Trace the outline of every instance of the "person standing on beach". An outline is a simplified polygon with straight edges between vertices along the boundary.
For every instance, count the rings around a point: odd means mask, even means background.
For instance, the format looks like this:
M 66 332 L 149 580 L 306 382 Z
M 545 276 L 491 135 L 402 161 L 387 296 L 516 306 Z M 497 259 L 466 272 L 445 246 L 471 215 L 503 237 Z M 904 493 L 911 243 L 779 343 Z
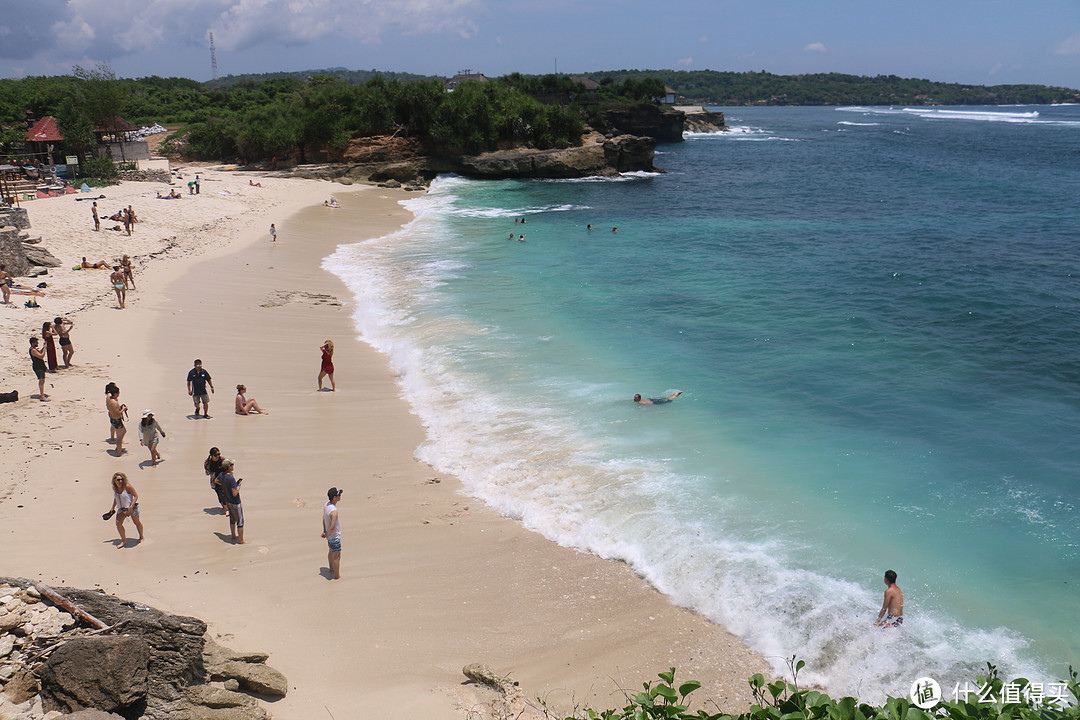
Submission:
M 120 388 L 111 382 L 107 389 L 108 395 L 106 404 L 111 426 L 114 433 L 115 443 L 115 453 L 118 458 L 123 454 L 123 441 L 126 434 L 126 428 L 124 424 L 124 416 L 127 410 L 127 406 L 119 402 Z
M 208 412 L 209 395 L 205 392 L 208 384 L 212 394 L 214 389 L 211 377 L 203 367 L 201 359 L 195 359 L 193 369 L 187 374 L 187 385 L 189 394 L 193 399 L 195 407 L 195 417 L 199 417 L 199 405 L 202 404 L 204 417 L 210 419 Z
M 126 290 L 126 285 L 123 272 L 119 266 L 113 266 L 113 271 L 110 276 L 110 282 L 117 296 L 119 306 L 120 310 L 125 308 Z
M 320 348 L 322 355 L 320 372 L 318 378 L 318 390 L 323 391 L 323 377 L 329 377 L 332 392 L 336 390 L 336 385 L 334 379 L 334 366 L 332 360 L 334 349 L 334 345 L 332 341 L 328 339 Z
M 2 293 L 3 299 L 3 304 L 10 304 L 11 287 L 10 283 L 12 282 L 11 277 L 6 271 L 6 265 L 1 263 L 0 264 L 0 293 Z
M 222 471 L 218 476 L 227 500 L 227 510 L 230 521 L 230 531 L 234 544 L 244 544 L 244 520 L 239 488 L 243 481 L 242 479 L 237 480 L 233 475 L 234 465 L 233 461 L 225 458 L 222 462 Z
M 139 544 L 144 540 L 144 529 L 141 522 L 138 493 L 128 480 L 126 475 L 120 471 L 113 475 L 111 482 L 114 497 L 111 509 L 103 515 L 103 519 L 107 519 L 115 513 L 116 517 L 115 523 L 120 536 L 119 550 L 126 546 L 126 534 L 123 522 L 130 516 L 139 534 Z
M 195 194 L 201 194 L 201 182 L 200 178 L 197 173 L 194 180 Z
M 276 242 L 276 237 L 277 233 L 276 231 L 275 224 L 271 223 L 269 231 L 271 238 L 272 242 Z
M 223 460 L 219 448 L 215 447 L 211 447 L 207 458 L 204 462 L 204 471 L 210 480 L 210 486 L 215 492 L 223 514 L 227 514 L 227 497 L 219 479 L 222 469 Z
M 166 434 L 154 417 L 152 411 L 148 410 L 144 410 L 139 428 L 140 434 L 140 444 L 148 448 L 151 454 L 152 467 L 156 466 L 161 457 L 157 450 L 157 446 L 161 438 L 166 437 Z
M 42 326 L 42 337 L 49 371 L 54 372 L 58 369 L 54 339 L 55 334 L 52 329 L 52 324 L 48 322 L 44 322 Z
M 323 520 L 323 530 L 321 537 L 327 540 L 328 546 L 328 565 L 332 579 L 340 579 L 341 533 L 341 529 L 337 505 L 340 501 L 343 491 L 333 487 L 327 491 L 328 500 L 324 507 Z
M 74 350 L 69 335 L 70 332 L 73 328 L 73 322 L 65 317 L 55 317 L 53 323 L 53 331 L 57 334 L 59 343 L 62 353 L 62 358 L 65 368 L 70 368 Z
M 48 400 L 49 396 L 45 394 L 44 387 L 46 370 L 45 353 L 43 349 L 39 348 L 39 339 L 31 336 L 29 353 L 32 360 L 32 369 L 38 381 L 39 391 L 39 400 L 43 402 Z
M 98 208 L 95 200 L 92 204 L 92 213 L 95 227 L 94 228 L 95 231 L 100 231 L 100 218 L 98 212 Z
M 887 588 L 884 594 L 883 604 L 874 625 L 884 627 L 900 627 L 903 623 L 903 594 L 901 588 L 896 584 L 897 574 L 894 570 L 887 570 L 884 575 L 884 581 Z
M 124 274 L 125 290 L 128 289 L 128 283 L 130 283 L 130 289 L 136 289 L 133 277 L 132 265 L 130 256 L 125 254 L 122 258 L 121 267 Z

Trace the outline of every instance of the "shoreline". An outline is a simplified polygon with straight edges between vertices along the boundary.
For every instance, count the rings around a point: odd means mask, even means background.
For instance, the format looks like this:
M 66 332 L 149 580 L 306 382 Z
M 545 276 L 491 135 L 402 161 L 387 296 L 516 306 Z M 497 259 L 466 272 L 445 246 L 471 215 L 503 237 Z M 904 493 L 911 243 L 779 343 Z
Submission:
M 320 264 L 340 243 L 385 235 L 409 220 L 398 201 L 405 192 L 265 178 L 267 188 L 282 185 L 280 222 L 256 210 L 257 226 L 195 258 L 180 245 L 181 259 L 155 264 L 136 276 L 142 290 L 122 318 L 100 303 L 77 320 L 75 364 L 88 363 L 82 399 L 65 414 L 23 418 L 39 431 L 72 435 L 70 443 L 39 455 L 14 491 L 0 492 L 5 556 L 13 558 L 5 573 L 94 588 L 207 620 L 213 635 L 238 648 L 264 650 L 290 681 L 290 696 L 267 706 L 278 718 L 309 717 L 323 705 L 343 713 L 359 702 L 380 702 L 389 716 L 456 717 L 494 699 L 491 691 L 463 682 L 462 666 L 479 661 L 520 682 L 528 694 L 568 713 L 574 706 L 615 707 L 624 703 L 619 687 L 634 688 L 674 664 L 679 678 L 703 681 L 697 702 L 713 699 L 724 709 L 743 710 L 751 704 L 745 678 L 769 666 L 726 631 L 685 609 L 678 608 L 624 565 L 559 546 L 461 493 L 457 479 L 436 473 L 412 457 L 424 433 L 401 396 L 385 358 L 355 335 L 349 291 Z M 85 510 L 107 502 L 107 477 L 119 464 L 140 491 L 148 537 L 144 546 L 115 552 L 115 528 Z M 200 466 L 211 444 L 236 461 L 248 523 L 247 546 L 234 548 Z M 100 387 L 115 379 L 132 411 L 130 457 L 120 460 L 107 455 Z M 325 580 L 326 548 L 318 533 L 326 487 L 344 487 L 342 581 Z M 183 378 L 197 355 L 215 380 L 210 420 L 193 420 Z M 167 432 L 159 468 L 134 469 L 150 455 L 138 445 L 133 426 L 143 406 L 153 409 Z M 319 344 L 333 338 L 338 393 L 315 392 Z M 265 417 L 237 417 L 228 410 L 238 381 L 271 413 Z M 0 471 L 27 464 L 34 442 L 27 439 L 19 459 L 0 460 Z M 57 531 L 33 541 L 34 557 L 19 551 L 41 526 Z M 198 218 L 223 234 L 252 218 L 230 223 Z M 239 185 L 248 174 L 211 173 L 203 189 L 222 176 Z M 343 202 L 335 211 L 316 204 L 332 192 Z M 30 206 L 33 233 L 51 237 Z M 277 222 L 278 243 L 269 243 L 268 222 Z M 26 360 L 20 384 L 33 381 Z

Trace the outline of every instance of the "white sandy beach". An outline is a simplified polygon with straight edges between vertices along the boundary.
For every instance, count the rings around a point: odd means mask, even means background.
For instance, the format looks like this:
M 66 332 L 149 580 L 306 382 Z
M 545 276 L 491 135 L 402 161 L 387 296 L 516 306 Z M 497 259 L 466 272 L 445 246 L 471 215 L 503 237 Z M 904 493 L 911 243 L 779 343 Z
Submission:
M 401 397 L 385 358 L 358 339 L 345 286 L 319 264 L 339 244 L 387 234 L 409 220 L 400 191 L 261 176 L 262 189 L 248 186 L 248 174 L 206 170 L 201 195 L 174 201 L 153 199 L 161 184 L 129 183 L 104 190 L 103 211 L 132 204 L 141 220 L 131 237 L 93 229 L 89 205 L 70 196 L 27 203 L 32 231 L 65 265 L 50 272 L 40 310 L 0 306 L 0 391 L 19 389 L 20 402 L 0 406 L 0 573 L 64 586 L 93 587 L 208 622 L 210 633 L 235 649 L 264 651 L 289 680 L 290 693 L 268 707 L 276 718 L 355 717 L 362 714 L 393 718 L 459 718 L 493 700 L 491 691 L 466 683 L 460 668 L 478 661 L 520 682 L 525 698 L 542 698 L 560 717 L 583 706 L 614 707 L 658 672 L 676 666 L 679 678 L 703 681 L 696 699 L 735 712 L 750 705 L 745 679 L 768 665 L 722 628 L 674 605 L 623 565 L 558 546 L 460 493 L 460 484 L 413 459 L 424 432 Z M 38 402 L 27 340 L 57 314 L 73 319 L 74 367 L 47 375 L 52 402 Z M 234 545 L 201 466 L 212 444 L 236 462 L 247 523 L 245 546 Z M 147 540 L 119 550 L 114 524 L 100 519 L 111 503 L 110 474 L 126 471 L 139 493 Z M 326 542 L 318 536 L 328 487 L 342 487 L 342 580 L 327 580 Z M 118 310 L 105 271 L 69 269 L 83 257 L 111 262 L 125 252 L 135 259 L 137 290 L 128 293 L 127 309 Z M 110 451 L 103 387 L 116 381 L 131 412 L 125 457 L 115 458 Z M 214 379 L 210 419 L 194 419 L 184 380 L 197 356 Z M 165 462 L 153 469 L 135 430 L 143 408 L 152 409 L 167 434 L 159 447 Z M 337 392 L 316 392 L 321 343 L 334 339 Z M 242 417 L 232 411 L 236 383 L 243 383 L 270 415 Z M 338 210 L 320 206 L 332 193 L 342 202 Z M 269 223 L 277 224 L 278 242 L 270 243 Z

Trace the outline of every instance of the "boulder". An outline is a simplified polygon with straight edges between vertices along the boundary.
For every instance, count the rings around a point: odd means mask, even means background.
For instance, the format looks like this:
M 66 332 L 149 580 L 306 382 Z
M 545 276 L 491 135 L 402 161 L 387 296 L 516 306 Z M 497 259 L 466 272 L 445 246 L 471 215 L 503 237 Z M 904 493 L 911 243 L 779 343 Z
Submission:
M 65 720 L 123 720 L 123 716 L 97 709 L 84 709 L 70 714 L 64 715 Z
M 646 171 L 656 171 L 653 162 L 656 141 L 651 138 L 629 135 L 622 135 L 606 141 L 603 145 L 603 151 L 607 164 L 619 172 Z
M 31 265 L 35 265 L 49 267 L 59 267 L 61 264 L 61 260 L 52 255 L 48 250 L 40 247 L 22 245 L 23 254 Z
M 262 653 L 240 653 L 221 646 L 209 639 L 205 645 L 203 660 L 206 671 L 212 680 L 235 680 L 241 690 L 277 697 L 283 697 L 287 694 L 288 682 L 282 673 L 264 664 L 269 655 Z
M 668 111 L 650 103 L 605 111 L 602 115 L 605 122 L 619 134 L 627 134 L 652 138 L 657 142 L 683 142 L 684 114 L 677 111 Z
M 146 705 L 150 648 L 142 638 L 124 635 L 74 638 L 58 646 L 42 669 L 41 676 L 43 707 L 47 710 L 60 710 L 69 712 L 89 708 L 116 711 L 130 720 L 134 720 L 143 715 Z

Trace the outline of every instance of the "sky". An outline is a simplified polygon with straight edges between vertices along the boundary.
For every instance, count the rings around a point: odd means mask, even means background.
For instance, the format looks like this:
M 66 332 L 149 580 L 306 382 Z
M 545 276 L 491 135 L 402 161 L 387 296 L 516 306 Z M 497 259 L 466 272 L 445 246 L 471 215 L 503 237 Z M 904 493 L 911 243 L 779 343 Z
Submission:
M 789 74 L 835 72 L 863 75 L 887 74 L 938 81 L 988 85 L 1027 83 L 1080 88 L 1080 0 L 711 0 L 0 0 L 0 77 L 69 74 L 74 64 L 89 68 L 105 62 L 120 77 L 179 76 L 204 81 L 212 78 L 209 36 L 212 31 L 219 75 L 305 70 L 336 67 L 448 76 L 467 69 L 493 77 L 514 72 L 532 74 L 627 69 L 702 69 Z

